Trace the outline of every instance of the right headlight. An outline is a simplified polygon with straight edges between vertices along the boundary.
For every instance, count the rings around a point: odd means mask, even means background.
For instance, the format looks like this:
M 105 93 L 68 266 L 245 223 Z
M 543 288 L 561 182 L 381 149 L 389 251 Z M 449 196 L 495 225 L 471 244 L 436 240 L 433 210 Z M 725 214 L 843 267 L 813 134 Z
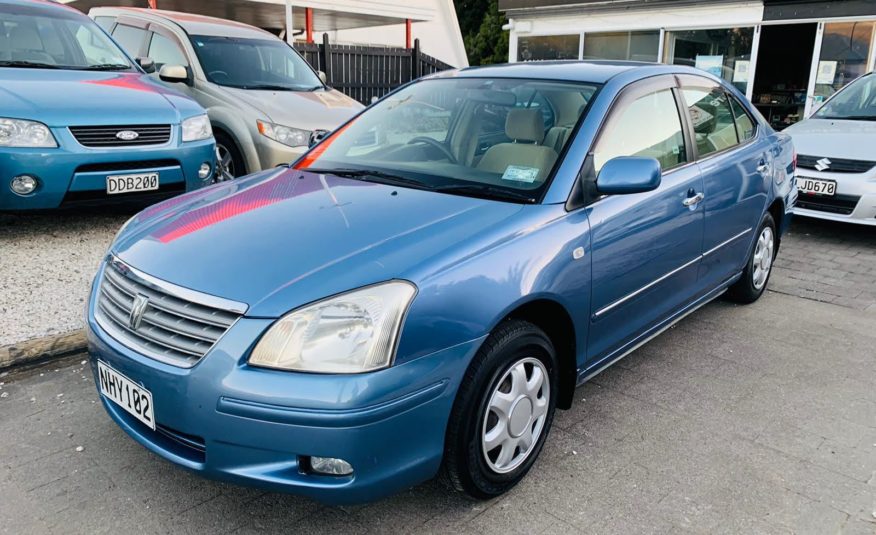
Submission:
M 255 347 L 249 359 L 251 365 L 294 371 L 326 373 L 360 373 L 385 368 L 391 364 L 403 318 L 416 292 L 415 285 L 405 281 L 391 281 L 358 289 L 308 305 L 288 313 L 271 326 Z
M 58 146 L 56 140 L 47 126 L 41 122 L 0 117 L 0 147 L 29 148 L 54 148 Z

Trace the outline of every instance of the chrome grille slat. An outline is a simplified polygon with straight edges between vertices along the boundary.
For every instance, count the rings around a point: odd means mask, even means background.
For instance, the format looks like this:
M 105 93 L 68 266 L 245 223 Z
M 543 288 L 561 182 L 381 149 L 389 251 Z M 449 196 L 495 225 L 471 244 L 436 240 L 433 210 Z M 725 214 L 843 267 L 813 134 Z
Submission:
M 157 284 L 148 282 L 128 273 L 132 268 L 118 267 L 111 261 L 104 270 L 98 294 L 97 320 L 106 331 L 124 345 L 145 355 L 176 366 L 191 367 L 205 355 L 239 317 L 239 313 L 188 301 L 161 289 Z M 143 298 L 148 299 L 138 322 L 131 322 L 132 310 L 138 300 L 142 302 Z M 191 298 L 204 302 L 199 295 L 191 294 Z M 184 292 L 176 291 L 177 295 L 189 295 Z

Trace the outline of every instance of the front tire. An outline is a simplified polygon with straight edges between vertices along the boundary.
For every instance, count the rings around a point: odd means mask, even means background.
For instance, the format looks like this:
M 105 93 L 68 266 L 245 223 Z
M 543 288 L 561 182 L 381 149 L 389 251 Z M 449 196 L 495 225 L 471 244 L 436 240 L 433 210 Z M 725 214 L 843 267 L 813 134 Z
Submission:
M 555 411 L 557 394 L 557 357 L 552 343 L 543 331 L 531 323 L 519 320 L 510 320 L 499 326 L 486 340 L 466 372 L 462 382 L 449 420 L 445 446 L 444 463 L 445 474 L 455 489 L 477 499 L 491 499 L 508 491 L 524 477 L 538 457 L 550 429 Z
M 757 238 L 741 277 L 737 282 L 730 286 L 726 294 L 729 299 L 736 302 L 746 304 L 756 301 L 765 292 L 771 272 L 774 260 L 778 250 L 778 239 L 775 222 L 771 214 L 767 213 L 763 218 L 757 234 Z
M 246 175 L 246 171 L 242 154 L 234 141 L 227 135 L 223 132 L 215 132 L 214 136 L 216 143 L 216 166 L 215 181 L 219 182 L 229 180 Z

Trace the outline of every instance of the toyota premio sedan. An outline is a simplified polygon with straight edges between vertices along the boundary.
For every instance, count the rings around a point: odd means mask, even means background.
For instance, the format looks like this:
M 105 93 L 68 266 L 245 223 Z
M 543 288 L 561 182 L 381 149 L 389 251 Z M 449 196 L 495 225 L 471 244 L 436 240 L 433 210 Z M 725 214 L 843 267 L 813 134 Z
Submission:
M 625 63 L 562 62 L 489 67 L 444 73 L 405 86 L 364 111 L 288 167 L 266 171 L 166 201 L 134 216 L 119 232 L 96 276 L 87 312 L 91 360 L 104 408 L 129 435 L 161 457 L 210 477 L 342 503 L 373 500 L 431 478 L 443 470 L 455 488 L 482 500 L 504 493 L 528 473 L 549 434 L 555 410 L 571 406 L 575 388 L 685 316 L 720 295 L 748 304 L 763 294 L 795 198 L 793 149 L 789 137 L 773 131 L 733 87 L 692 68 Z

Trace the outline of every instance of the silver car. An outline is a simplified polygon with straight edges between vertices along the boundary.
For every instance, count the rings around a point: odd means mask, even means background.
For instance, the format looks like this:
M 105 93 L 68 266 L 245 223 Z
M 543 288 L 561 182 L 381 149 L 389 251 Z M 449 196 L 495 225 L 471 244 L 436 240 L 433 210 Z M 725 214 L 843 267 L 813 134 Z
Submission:
M 295 160 L 313 141 L 342 124 L 362 108 L 361 104 L 341 93 L 325 86 L 323 74 L 317 72 L 289 45 L 272 34 L 245 24 L 211 17 L 167 11 L 118 7 L 93 8 L 89 13 L 148 72 L 192 97 L 208 111 L 217 144 L 217 173 L 220 179 L 233 178 Z

